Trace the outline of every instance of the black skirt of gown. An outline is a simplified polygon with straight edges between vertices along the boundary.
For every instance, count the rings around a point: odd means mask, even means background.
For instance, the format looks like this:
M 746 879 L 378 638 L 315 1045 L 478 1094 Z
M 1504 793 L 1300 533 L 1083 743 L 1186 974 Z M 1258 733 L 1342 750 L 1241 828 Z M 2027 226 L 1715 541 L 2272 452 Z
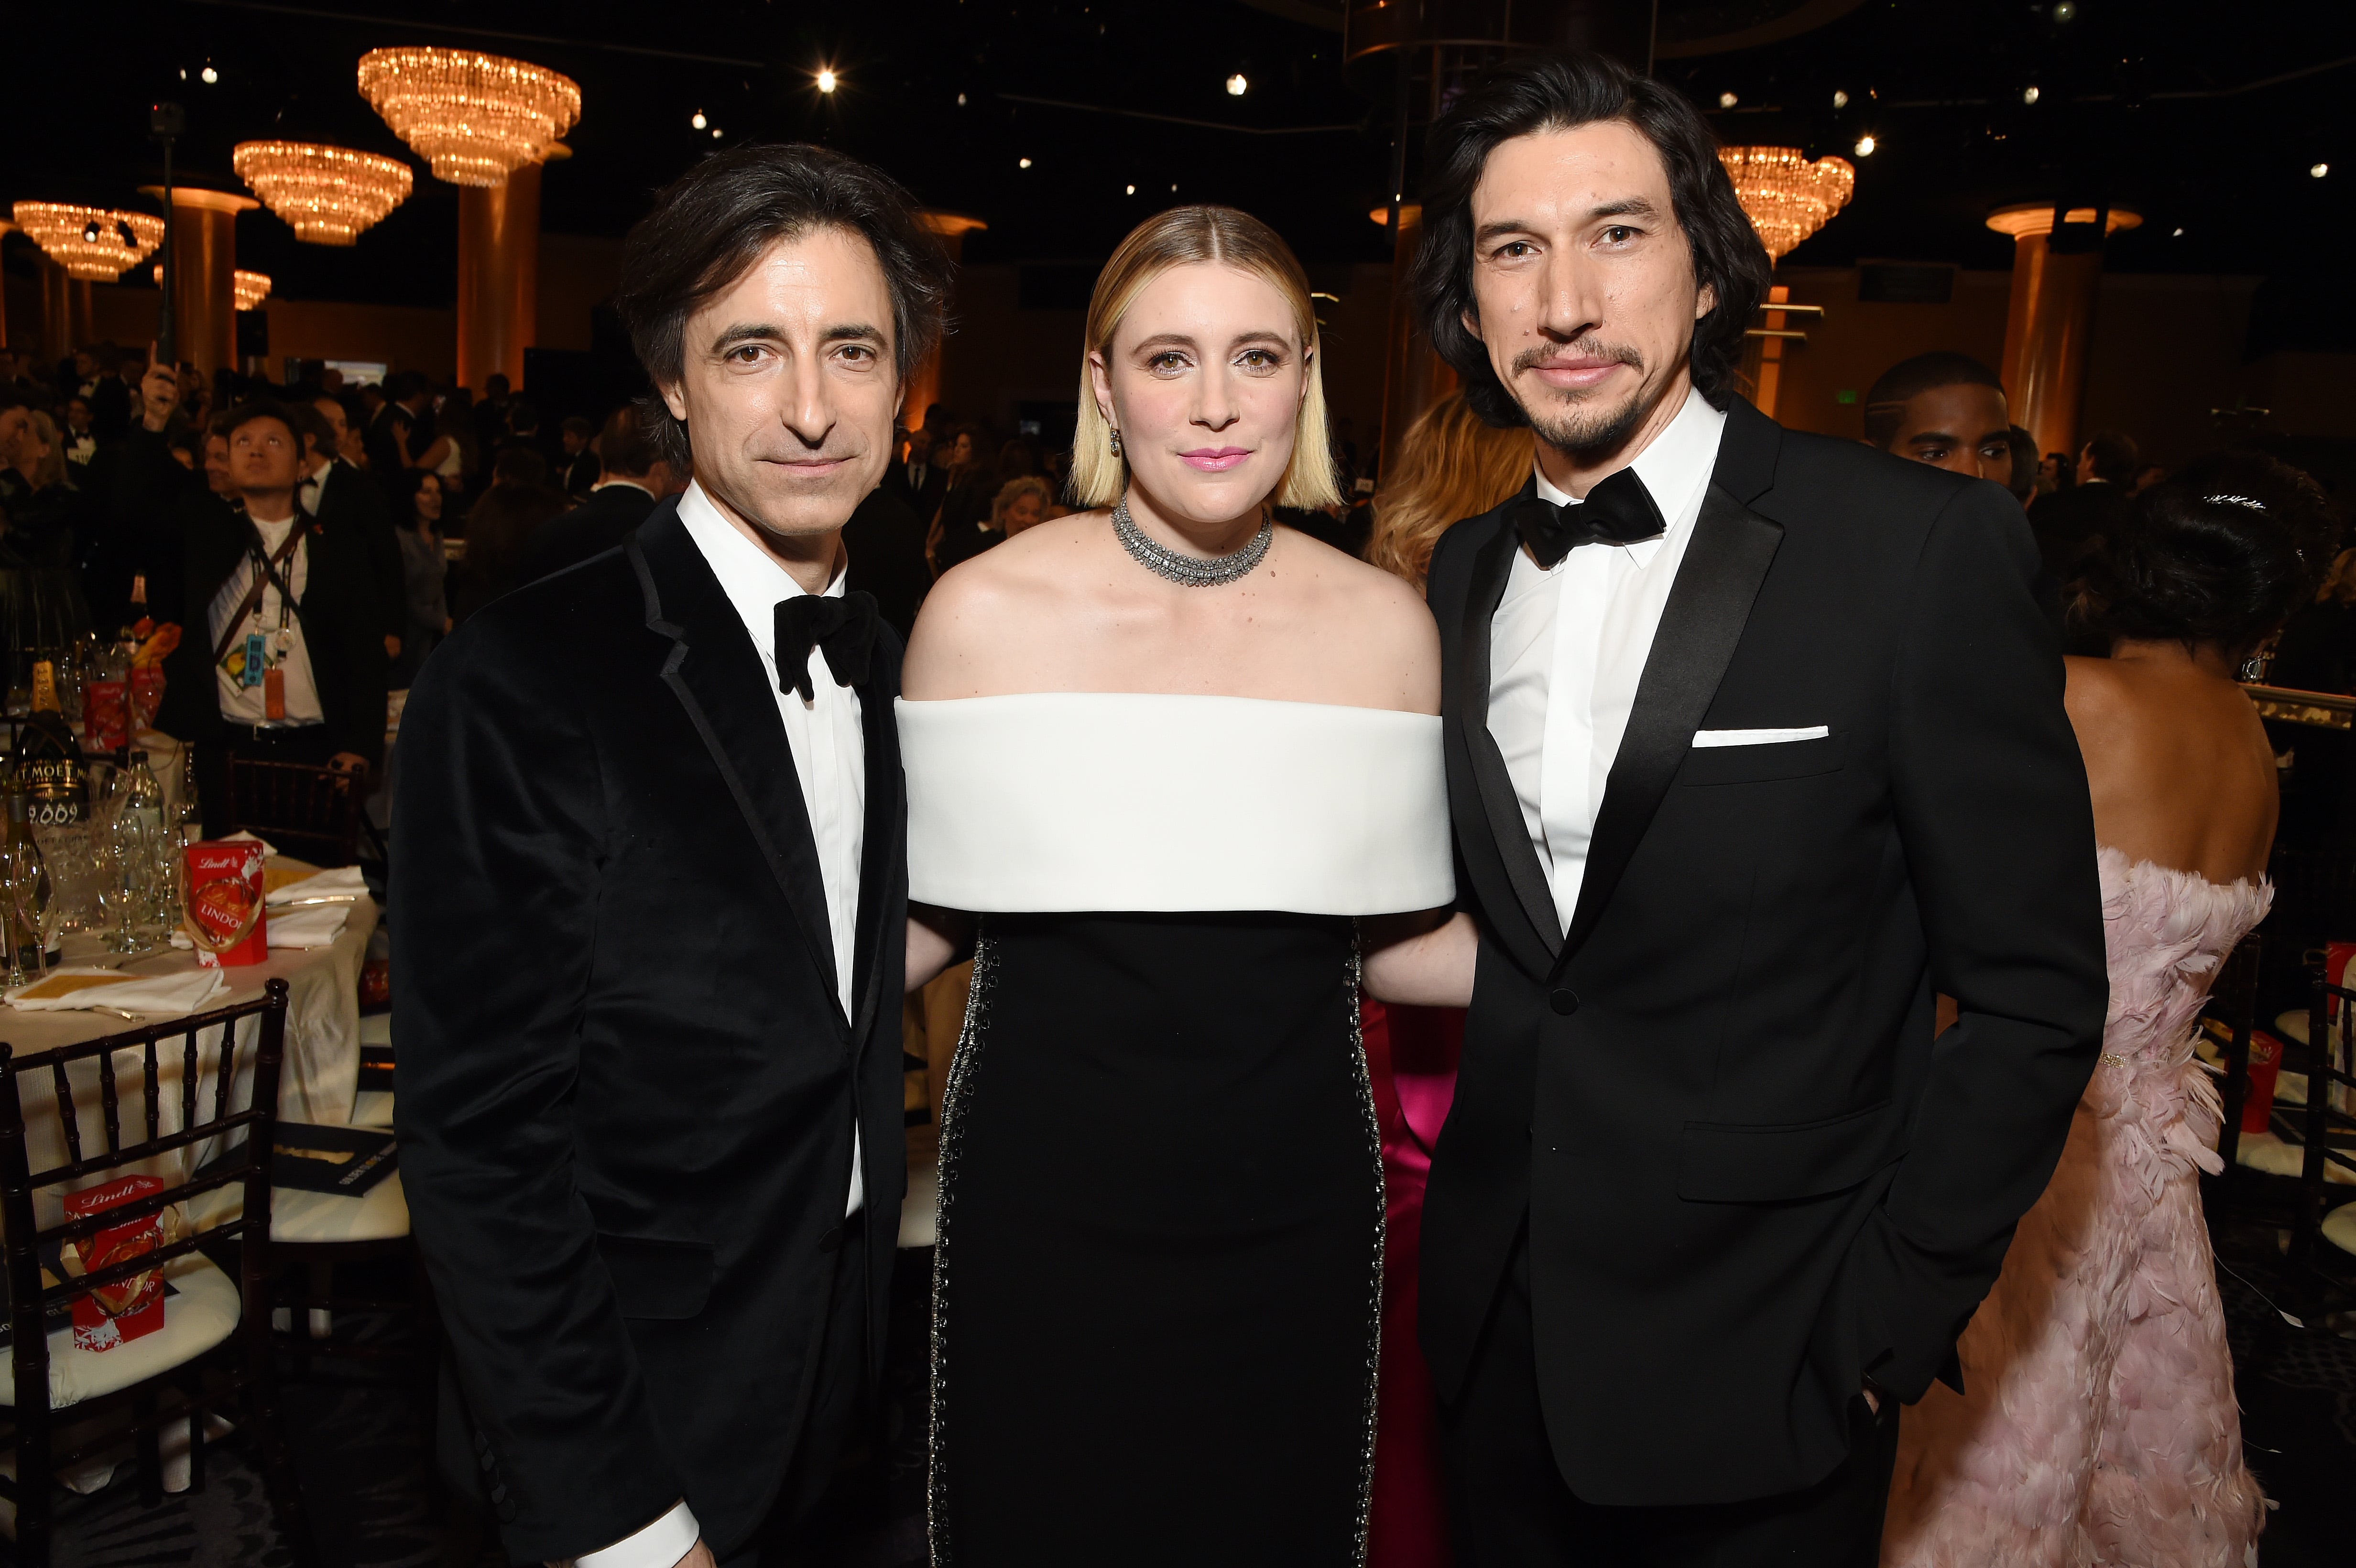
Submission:
M 1361 1562 L 1371 1461 L 1383 1209 L 1378 1134 L 1357 1036 L 1354 933 L 1342 918 L 1256 914 L 987 916 L 967 1024 L 947 1093 L 936 1287 L 933 1562 L 965 1568 L 1205 1564 L 1334 1568 Z

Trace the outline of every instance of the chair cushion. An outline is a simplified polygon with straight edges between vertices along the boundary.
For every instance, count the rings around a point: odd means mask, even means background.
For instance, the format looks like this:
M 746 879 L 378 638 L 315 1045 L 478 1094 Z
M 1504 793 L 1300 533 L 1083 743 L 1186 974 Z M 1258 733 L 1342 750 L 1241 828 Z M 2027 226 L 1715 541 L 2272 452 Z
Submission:
M 2266 1174 L 2297 1179 L 2302 1175 L 2306 1152 L 2302 1145 L 2286 1142 L 2270 1132 L 2241 1135 L 2236 1153 L 2236 1163 Z M 2336 1184 L 2356 1185 L 2356 1174 L 2338 1163 L 2326 1163 L 2326 1181 Z
M 200 1254 L 187 1254 L 167 1264 L 163 1273 L 177 1293 L 166 1297 L 164 1326 L 155 1332 L 101 1352 L 75 1348 L 70 1327 L 48 1335 L 49 1408 L 61 1409 L 111 1393 L 184 1364 L 225 1341 L 237 1328 L 241 1313 L 238 1285 Z M 0 1352 L 0 1405 L 16 1406 L 13 1357 Z
M 2322 1221 L 2320 1233 L 2324 1239 L 2346 1253 L 2356 1253 L 2356 1204 L 2348 1204 L 2334 1211 Z
M 410 1219 L 397 1168 L 364 1195 L 357 1198 L 276 1188 L 273 1193 L 271 1239 L 276 1243 L 310 1244 L 377 1241 L 409 1235 Z M 217 1189 L 190 1203 L 191 1219 L 198 1230 L 210 1230 L 242 1215 L 242 1189 L 231 1187 Z

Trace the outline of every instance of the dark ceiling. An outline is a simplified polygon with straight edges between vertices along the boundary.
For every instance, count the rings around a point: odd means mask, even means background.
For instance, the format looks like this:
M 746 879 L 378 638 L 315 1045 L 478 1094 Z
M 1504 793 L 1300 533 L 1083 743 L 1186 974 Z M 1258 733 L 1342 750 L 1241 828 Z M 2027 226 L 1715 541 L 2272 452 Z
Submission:
M 1330 0 L 1199 0 L 1158 4 L 1066 0 L 912 0 L 860 6 L 769 0 L 618 5 L 520 0 L 109 1 L 25 8 L 11 23 L 9 87 L 0 97 L 0 197 L 135 206 L 157 170 L 145 110 L 158 95 L 184 102 L 190 126 L 177 162 L 225 185 L 231 144 L 273 134 L 405 154 L 354 90 L 354 61 L 371 46 L 434 41 L 512 54 L 572 74 L 585 99 L 570 160 L 548 170 L 542 221 L 550 231 L 619 235 L 650 194 L 712 146 L 751 138 L 816 138 L 883 165 L 929 203 L 983 218 L 968 261 L 1083 261 L 1104 256 L 1135 220 L 1174 198 L 1230 201 L 1268 218 L 1313 262 L 1382 259 L 1383 236 L 1365 213 L 1383 199 L 1390 142 L 1386 76 L 1345 74 Z M 1854 206 L 1788 259 L 1796 265 L 1887 256 L 2005 267 L 2010 244 L 1980 223 L 1993 204 L 2067 195 L 2137 206 L 2147 223 L 2112 242 L 2114 268 L 2308 277 L 2339 265 L 2355 241 L 2356 6 L 2172 0 L 1662 0 L 1664 51 L 1732 37 L 1772 41 L 1659 60 L 1659 74 L 1690 92 L 1728 141 L 1789 143 L 1846 155 L 1869 132 Z M 349 251 L 301 245 L 266 213 L 240 219 L 240 261 L 273 274 L 285 296 L 441 303 L 454 295 L 455 193 L 420 167 L 416 195 Z M 836 93 L 815 90 L 821 64 L 841 73 Z

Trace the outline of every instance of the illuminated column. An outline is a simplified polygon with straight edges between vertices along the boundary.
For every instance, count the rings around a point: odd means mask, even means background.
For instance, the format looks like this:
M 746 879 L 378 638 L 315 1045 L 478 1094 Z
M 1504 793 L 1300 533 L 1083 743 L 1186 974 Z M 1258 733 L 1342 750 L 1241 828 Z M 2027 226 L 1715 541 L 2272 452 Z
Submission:
M 0 287 L 0 347 L 12 347 L 8 333 L 6 315 L 5 287 Z M 0 249 L 5 249 L 5 236 L 15 229 L 15 224 L 5 219 L 0 219 Z
M 260 206 L 250 197 L 198 187 L 177 186 L 172 190 L 173 277 L 177 358 L 194 364 L 209 383 L 220 370 L 239 368 L 236 348 L 234 284 L 236 214 Z M 163 187 L 148 186 L 142 192 L 161 200 Z M 154 260 L 162 262 L 160 247 Z
M 456 375 L 458 383 L 480 392 L 488 375 L 501 371 L 517 389 L 525 385 L 524 357 L 536 336 L 537 286 L 542 165 L 530 162 L 514 170 L 499 187 L 460 187 L 456 312 Z M 569 150 L 552 144 L 546 152 L 551 160 L 571 156 Z
M 2015 238 L 2016 249 L 2001 375 L 2013 421 L 2032 432 L 2040 453 L 2076 453 L 2102 264 L 2101 238 L 2142 222 L 2139 214 L 2122 208 L 2110 208 L 2102 237 L 2086 234 L 2085 241 L 2061 251 L 2052 248 L 2053 206 L 2029 204 L 2001 208 L 1986 219 L 1989 228 Z M 2082 207 L 2066 212 L 2068 225 L 2093 228 L 2096 209 Z
M 903 397 L 900 422 L 911 430 L 920 425 L 926 410 L 940 398 L 942 346 L 937 345 L 911 376 Z M 963 239 L 968 232 L 988 228 L 982 219 L 961 214 L 926 208 L 918 214 L 921 223 L 938 239 L 953 265 L 961 261 Z

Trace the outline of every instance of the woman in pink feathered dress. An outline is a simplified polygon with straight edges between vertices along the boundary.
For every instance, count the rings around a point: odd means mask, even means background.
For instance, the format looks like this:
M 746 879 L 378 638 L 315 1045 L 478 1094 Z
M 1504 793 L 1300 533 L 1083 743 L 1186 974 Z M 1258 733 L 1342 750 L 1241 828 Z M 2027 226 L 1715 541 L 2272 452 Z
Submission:
M 2237 1568 L 2254 1564 L 2265 1499 L 2244 1460 L 2221 1305 L 2199 1198 L 2198 1171 L 2218 1171 L 2219 1094 L 2192 1051 L 2193 1023 L 2221 961 L 2265 912 L 2272 893 L 2264 878 L 2278 805 L 2273 752 L 2234 674 L 2309 593 L 2327 558 L 2322 496 L 2307 477 L 2254 453 L 2209 458 L 2140 497 L 2131 524 L 2102 551 L 2074 596 L 2072 613 L 2113 639 L 2109 659 L 2069 659 L 2067 703 L 2087 767 L 2100 850 L 2112 992 L 2104 1051 L 2050 1186 L 2019 1227 L 1999 1279 L 1960 1340 L 1963 1393 L 1940 1385 L 1904 1415 L 1882 1553 L 1885 1568 Z

